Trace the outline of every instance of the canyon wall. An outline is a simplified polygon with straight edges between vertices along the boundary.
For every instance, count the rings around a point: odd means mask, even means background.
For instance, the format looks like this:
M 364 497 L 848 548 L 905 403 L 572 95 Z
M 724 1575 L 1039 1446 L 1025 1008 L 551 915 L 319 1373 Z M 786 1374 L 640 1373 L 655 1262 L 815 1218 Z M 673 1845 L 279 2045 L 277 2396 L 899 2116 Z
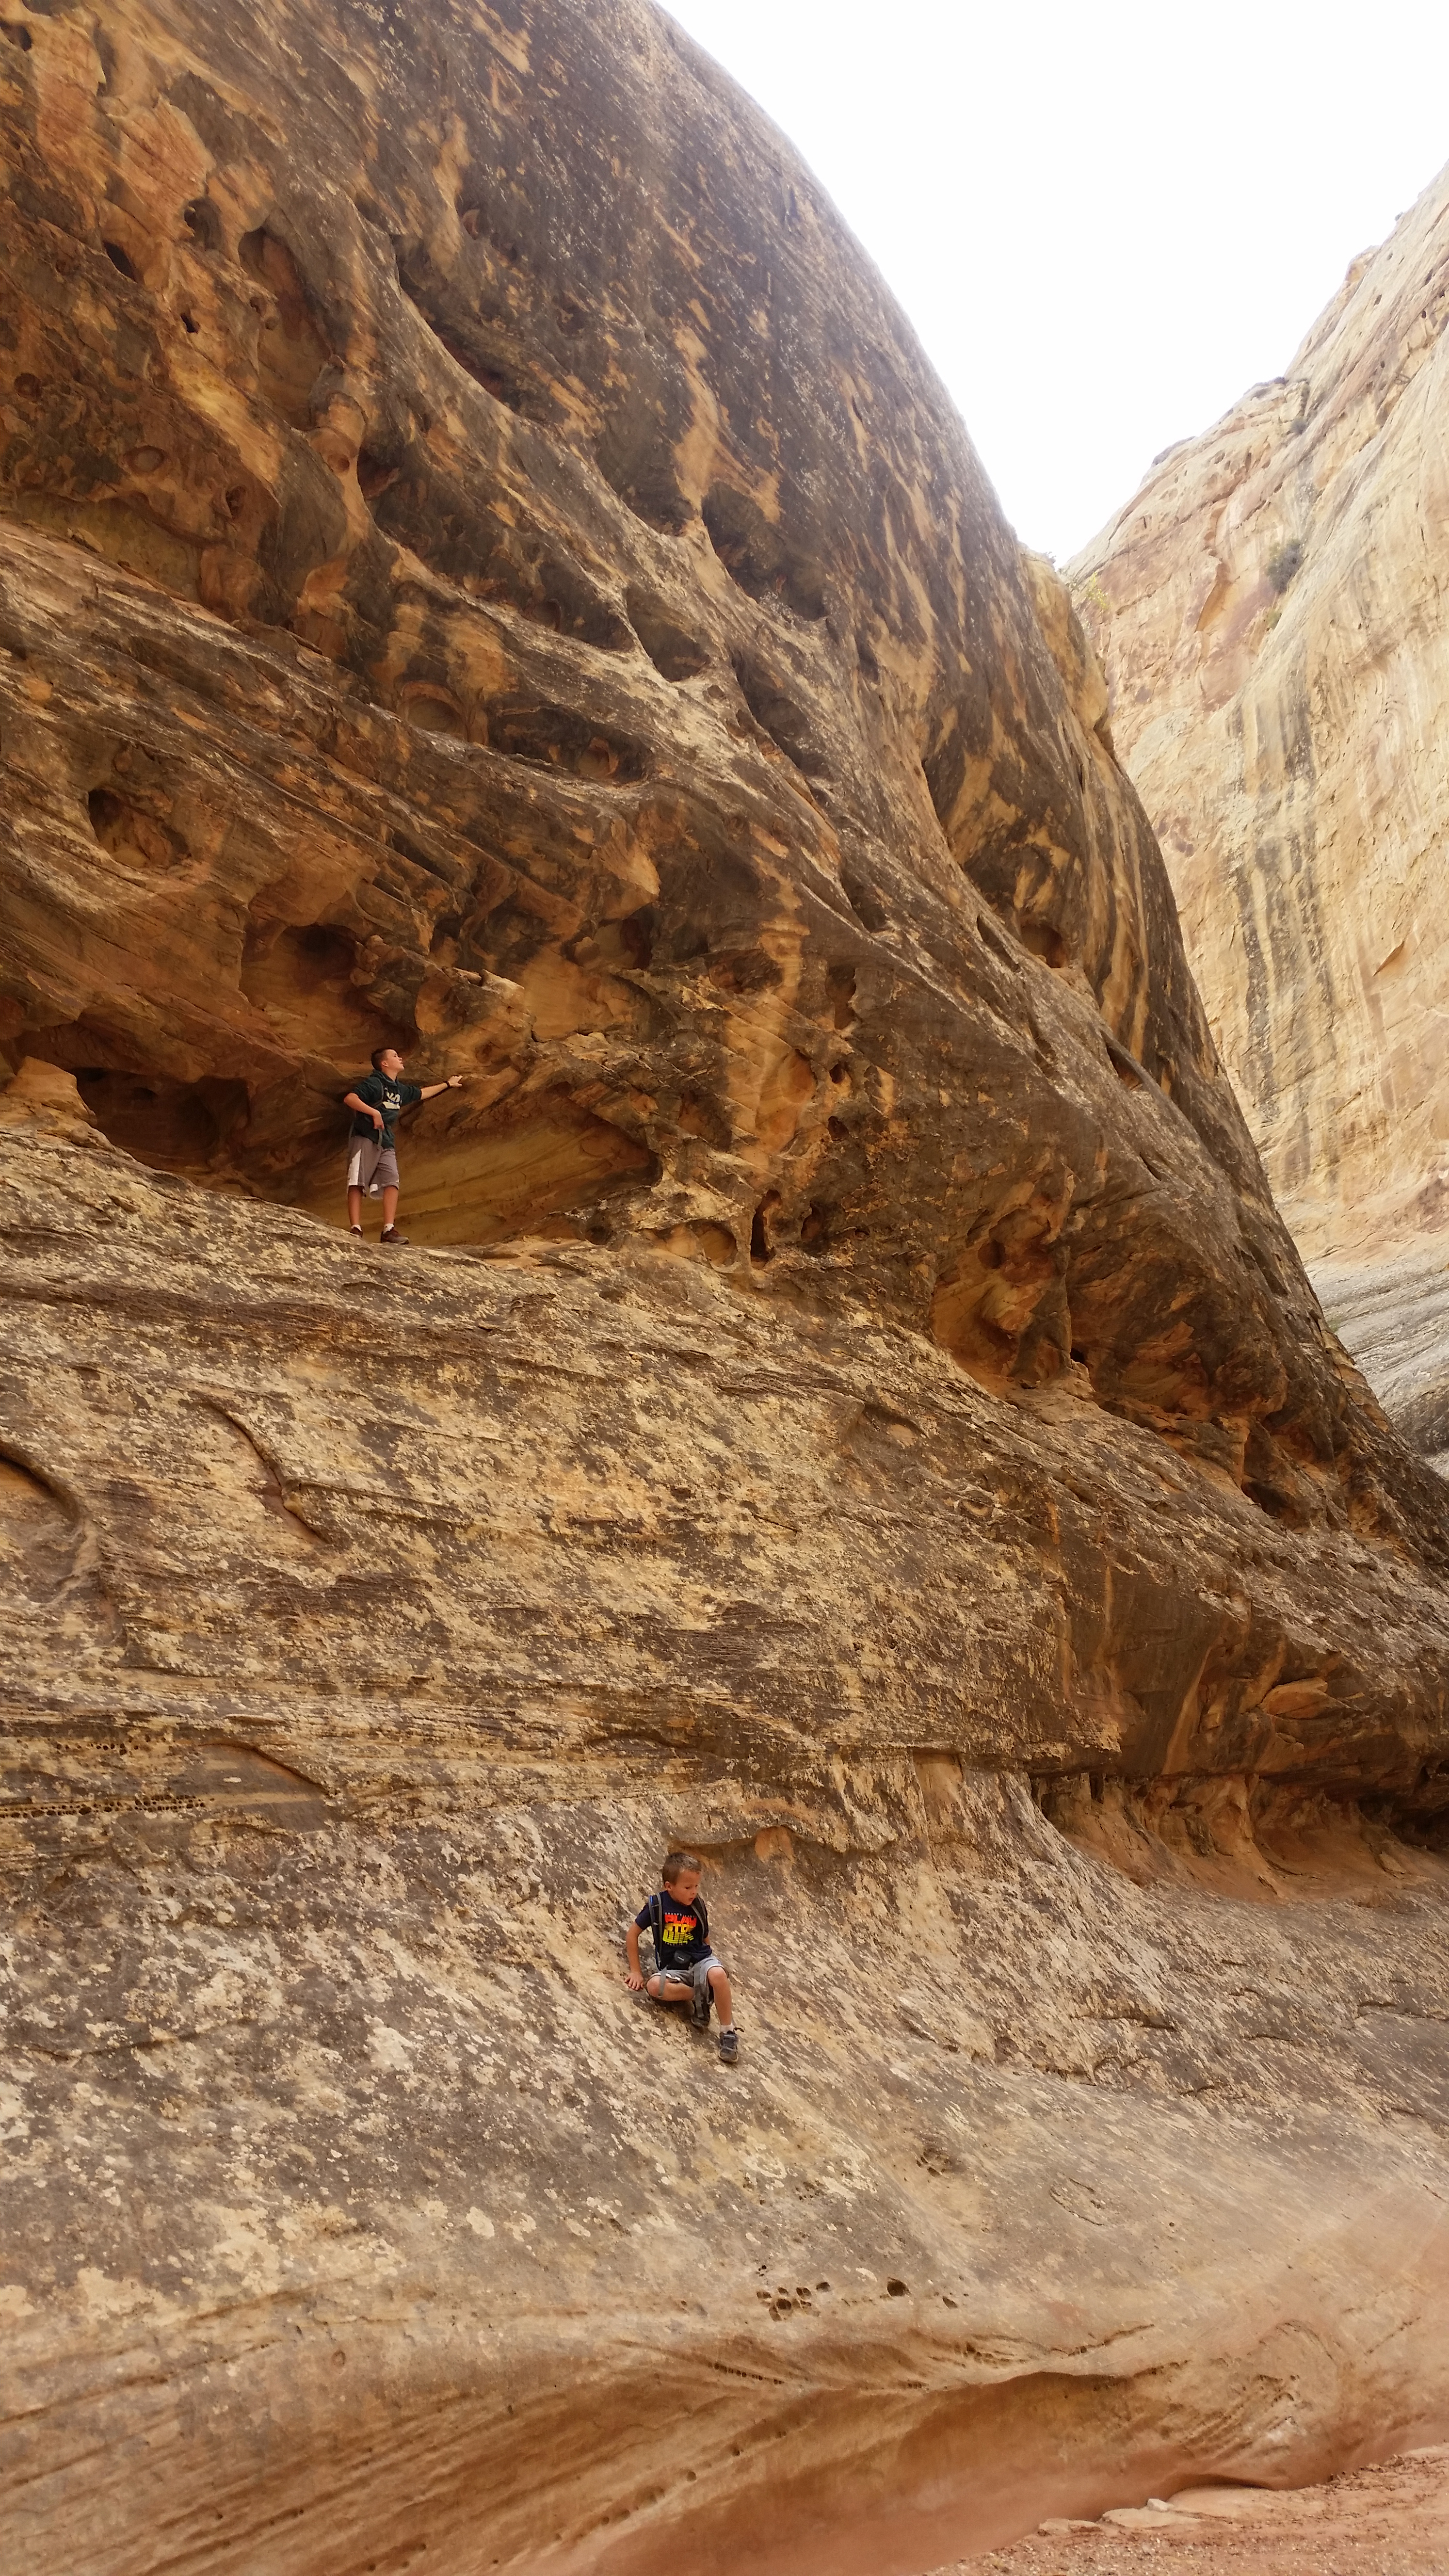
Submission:
M 10 1878 L 4 2545 L 43 2576 L 356 2576 L 357 2569 L 902 2576 L 1037 2520 L 1215 2473 L 1286 2483 L 1445 2428 L 1448 1497 L 1388 1424 L 1321 1312 L 1273 1203 L 1189 974 L 1161 856 L 1106 724 L 1106 691 L 1063 585 L 1017 549 L 956 418 L 878 282 L 781 139 L 645 0 L 441 7 L 422 25 L 335 1 L 31 10 L 7 0 L 0 481 L 3 1002 L 0 1524 L 10 1617 L 2 1837 Z M 745 2035 L 735 2070 L 623 1994 L 619 1936 L 671 1840 L 698 1843 Z M 357 1247 L 341 1230 L 342 1085 L 385 1038 L 421 1077 L 471 1076 L 403 1132 L 412 1249 Z
M 1449 1017 L 1441 875 L 1449 802 L 1443 711 L 1449 703 L 1449 645 L 1440 606 L 1449 519 L 1449 172 L 1434 181 L 1381 247 L 1358 260 L 1280 379 L 1255 387 L 1210 431 L 1161 457 L 1131 503 L 1071 567 L 1072 584 L 1111 688 L 1113 735 L 1160 835 L 1214 1037 L 1247 1111 L 1271 1184 L 1330 1312 L 1398 1420 L 1427 1455 L 1449 1452 L 1449 1378 L 1443 1331 L 1449 1251 Z

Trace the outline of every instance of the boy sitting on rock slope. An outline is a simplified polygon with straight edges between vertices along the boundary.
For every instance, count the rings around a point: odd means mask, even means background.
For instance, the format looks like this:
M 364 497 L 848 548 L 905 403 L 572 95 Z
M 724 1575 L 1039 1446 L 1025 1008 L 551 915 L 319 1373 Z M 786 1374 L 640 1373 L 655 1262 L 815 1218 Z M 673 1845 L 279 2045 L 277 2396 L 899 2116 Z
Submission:
M 678 1851 L 668 1854 L 661 1867 L 661 1889 L 649 1898 L 628 1929 L 626 1943 L 628 1962 L 627 1987 L 633 1992 L 646 1992 L 661 2005 L 689 2005 L 695 2028 L 707 2030 L 713 2005 L 720 2015 L 719 2055 L 725 2064 L 736 2063 L 739 2039 L 734 2025 L 732 1995 L 727 1972 L 710 1945 L 707 1911 L 698 1893 L 702 1865 L 696 1856 Z M 657 1970 L 645 1981 L 640 1962 L 640 1934 L 647 1929 L 652 1932 Z

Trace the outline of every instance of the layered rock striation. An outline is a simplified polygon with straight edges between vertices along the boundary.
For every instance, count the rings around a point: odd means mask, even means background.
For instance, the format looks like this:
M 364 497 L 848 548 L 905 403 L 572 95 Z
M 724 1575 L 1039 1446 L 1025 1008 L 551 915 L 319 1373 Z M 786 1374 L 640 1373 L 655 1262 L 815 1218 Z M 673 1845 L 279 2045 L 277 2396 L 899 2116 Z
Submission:
M 4 287 L 5 1040 L 0 1518 L 11 1618 L 3 1836 L 14 1890 L 6 2546 L 51 2576 L 182 2568 L 297 2576 L 402 2568 L 901 2576 L 1035 2521 L 1206 2475 L 1305 2478 L 1444 2427 L 1443 2334 L 1449 1510 L 1328 1329 L 1273 1204 L 1189 976 L 1160 855 L 1106 727 L 1106 690 L 1061 583 L 1015 548 L 957 421 L 879 285 L 781 140 L 643 0 L 444 11 L 421 28 L 358 9 L 115 6 L 12 14 Z M 733 2072 L 622 1994 L 619 1937 L 670 1841 L 698 1844 L 746 2035 Z M 403 1142 L 416 1248 L 361 1251 L 339 1232 L 343 1084 L 381 1040 L 472 1080 Z
M 1358 260 L 1280 379 L 1256 387 L 1207 434 L 1167 451 L 1129 505 L 1070 569 L 1073 584 L 1112 690 L 1112 732 L 1160 834 L 1215 1039 L 1242 1098 L 1276 1195 L 1334 1318 L 1416 1444 L 1433 1456 L 1449 1448 L 1449 1391 L 1440 1318 L 1449 1235 L 1444 1074 L 1449 1052 L 1441 878 L 1449 789 L 1441 738 L 1449 662 L 1439 605 L 1446 512 L 1446 319 L 1449 315 L 1449 174 L 1440 174 L 1380 248 Z

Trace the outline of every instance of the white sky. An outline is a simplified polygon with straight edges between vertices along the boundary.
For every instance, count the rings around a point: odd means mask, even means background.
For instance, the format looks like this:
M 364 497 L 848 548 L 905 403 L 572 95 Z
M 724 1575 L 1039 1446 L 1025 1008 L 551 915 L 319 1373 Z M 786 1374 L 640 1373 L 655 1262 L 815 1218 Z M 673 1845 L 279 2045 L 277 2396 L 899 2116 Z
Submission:
M 959 405 L 1009 516 L 1024 540 L 1065 560 L 1126 502 L 1156 451 L 1210 425 L 1251 383 L 1277 375 L 1358 252 L 1382 238 L 1449 156 L 1449 9 L 1444 0 L 1213 0 L 895 0 L 888 9 L 851 0 L 669 0 L 670 10 L 790 135 L 888 280 Z

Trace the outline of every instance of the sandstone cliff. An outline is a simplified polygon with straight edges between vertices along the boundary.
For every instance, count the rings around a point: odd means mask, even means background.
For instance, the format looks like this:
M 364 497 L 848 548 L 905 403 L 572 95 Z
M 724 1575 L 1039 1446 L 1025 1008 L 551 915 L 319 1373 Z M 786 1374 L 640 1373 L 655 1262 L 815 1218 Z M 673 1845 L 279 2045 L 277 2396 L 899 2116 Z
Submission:
M 5 905 L 3 1533 L 11 1620 L 5 1834 L 16 1897 L 7 2547 L 53 2576 L 232 2570 L 913 2571 L 1027 2521 L 1214 2472 L 1292 2479 L 1444 2426 L 1444 2066 L 1449 1512 L 1326 1328 L 1271 1200 L 1187 972 L 1169 890 L 1065 591 L 1014 546 L 956 420 L 878 284 L 781 141 L 643 0 L 440 10 L 422 26 L 326 1 L 248 12 L 114 5 L 11 16 L 3 325 Z M 619 1930 L 668 1839 L 696 1840 L 744 2002 L 745 2059 L 732 2075 L 621 1995 Z M 409 1139 L 415 1251 L 360 1251 L 336 1231 L 341 1082 L 380 1036 L 474 1080 Z
M 1245 1105 L 1275 1193 L 1332 1313 L 1405 1428 L 1428 1453 L 1449 1451 L 1449 1381 L 1442 1325 L 1449 1246 L 1449 1030 L 1442 875 L 1449 783 L 1441 736 L 1449 692 L 1449 644 L 1440 607 L 1449 519 L 1449 355 L 1449 172 L 1435 180 L 1381 248 L 1358 260 L 1280 379 L 1256 387 L 1207 434 L 1167 452 L 1128 506 L 1070 571 L 1112 690 L 1112 733 L 1161 836 L 1213 1034 Z

